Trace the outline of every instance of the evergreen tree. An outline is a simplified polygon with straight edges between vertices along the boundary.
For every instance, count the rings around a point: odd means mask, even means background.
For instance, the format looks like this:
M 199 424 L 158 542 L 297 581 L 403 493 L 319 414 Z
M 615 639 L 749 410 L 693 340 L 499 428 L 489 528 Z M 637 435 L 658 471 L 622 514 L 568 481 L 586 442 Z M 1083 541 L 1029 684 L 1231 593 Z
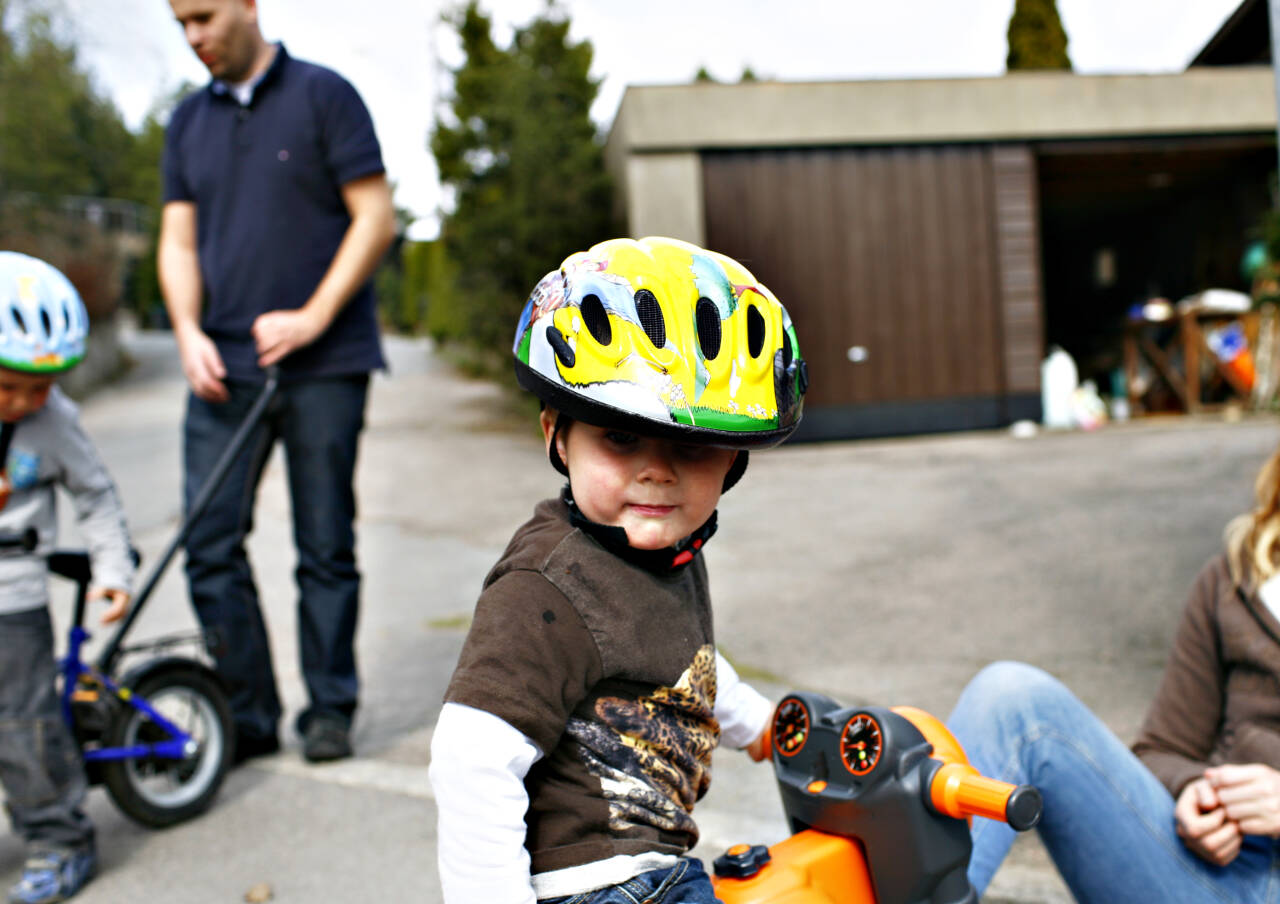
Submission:
M 451 313 L 437 311 L 428 318 L 431 324 L 454 324 L 453 332 L 438 337 L 465 340 L 486 349 L 506 350 L 521 309 L 535 283 L 566 256 L 614 233 L 611 185 L 604 168 L 603 145 L 588 114 L 599 84 L 588 75 L 593 52 L 590 43 L 569 41 L 569 20 L 552 5 L 525 27 L 516 29 L 509 47 L 498 47 L 492 37 L 490 20 L 473 0 L 447 17 L 460 39 L 466 61 L 453 72 L 453 94 L 447 115 L 437 118 L 430 144 L 443 184 L 452 190 L 457 206 L 442 219 L 442 236 L 448 260 L 449 291 L 431 296 L 430 305 L 449 305 Z
M 1008 27 L 1008 45 L 1007 70 L 1071 70 L 1072 66 L 1067 51 L 1068 39 L 1057 10 L 1055 0 L 1017 0 Z
M 134 137 L 128 130 L 112 102 L 98 94 L 78 62 L 75 46 L 58 39 L 48 16 L 32 12 L 23 18 L 13 35 L 6 35 L 0 54 L 0 188 L 51 195 L 125 196 L 135 180 Z
M 138 308 L 159 302 L 147 254 L 135 259 L 119 251 L 101 229 L 82 219 L 65 216 L 62 205 L 69 196 L 129 200 L 153 209 L 159 204 L 159 165 L 164 129 L 153 115 L 136 135 L 128 129 L 115 105 L 97 90 L 79 61 L 76 49 L 52 15 L 57 5 L 40 0 L 16 3 L 0 0 L 0 246 L 41 256 L 63 269 L 78 287 L 92 315 L 109 312 L 120 301 L 123 281 L 128 283 L 128 299 Z

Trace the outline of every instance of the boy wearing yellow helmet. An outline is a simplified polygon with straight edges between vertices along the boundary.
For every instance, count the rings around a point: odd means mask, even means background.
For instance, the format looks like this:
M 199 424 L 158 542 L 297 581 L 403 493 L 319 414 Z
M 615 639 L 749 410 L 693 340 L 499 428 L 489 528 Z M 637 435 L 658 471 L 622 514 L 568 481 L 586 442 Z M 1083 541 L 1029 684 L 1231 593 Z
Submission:
M 715 531 L 718 497 L 741 477 L 749 451 L 785 440 L 799 422 L 807 375 L 789 316 L 775 297 L 734 260 L 680 241 L 652 238 L 606 242 L 568 258 L 536 287 L 518 325 L 514 350 L 517 379 L 544 403 L 540 421 L 551 463 L 569 479 L 559 498 L 540 503 L 487 578 L 433 738 L 431 776 L 439 811 L 438 851 L 445 901 L 514 904 L 656 900 L 692 904 L 716 900 L 700 862 L 683 856 L 698 840 L 691 809 L 710 784 L 710 752 L 719 742 L 765 758 L 771 704 L 739 678 L 715 649 L 703 547 Z

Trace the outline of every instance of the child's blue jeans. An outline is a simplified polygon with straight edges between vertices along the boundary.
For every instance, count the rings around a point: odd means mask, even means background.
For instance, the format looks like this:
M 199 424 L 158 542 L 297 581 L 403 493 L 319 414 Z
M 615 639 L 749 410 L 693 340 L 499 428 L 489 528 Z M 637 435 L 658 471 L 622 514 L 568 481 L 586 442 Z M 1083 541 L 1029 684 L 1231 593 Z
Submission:
M 676 865 L 669 868 L 648 871 L 618 885 L 566 897 L 540 900 L 540 904 L 718 904 L 710 880 L 701 862 L 692 858 L 682 858 Z
M 29 853 L 85 847 L 93 843 L 93 826 L 81 808 L 88 788 L 78 749 L 64 721 L 57 695 L 51 618 L 46 607 L 0 616 L 0 780 L 7 798 L 6 805 L 13 830 L 25 840 Z

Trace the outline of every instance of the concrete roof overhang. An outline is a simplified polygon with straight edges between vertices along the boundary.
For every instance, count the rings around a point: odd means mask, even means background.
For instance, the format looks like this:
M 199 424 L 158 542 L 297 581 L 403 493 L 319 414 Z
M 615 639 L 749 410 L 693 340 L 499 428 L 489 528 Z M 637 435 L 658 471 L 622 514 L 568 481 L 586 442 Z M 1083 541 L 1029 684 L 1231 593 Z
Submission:
M 1269 66 L 1246 66 L 1153 75 L 1082 75 L 1058 72 L 1021 72 L 998 77 L 805 83 L 755 82 L 732 84 L 698 83 L 675 86 L 631 86 L 626 89 L 608 139 L 611 154 L 638 154 L 738 148 L 1056 140 L 1167 135 L 1211 135 L 1274 132 L 1277 121 L 1274 78 Z

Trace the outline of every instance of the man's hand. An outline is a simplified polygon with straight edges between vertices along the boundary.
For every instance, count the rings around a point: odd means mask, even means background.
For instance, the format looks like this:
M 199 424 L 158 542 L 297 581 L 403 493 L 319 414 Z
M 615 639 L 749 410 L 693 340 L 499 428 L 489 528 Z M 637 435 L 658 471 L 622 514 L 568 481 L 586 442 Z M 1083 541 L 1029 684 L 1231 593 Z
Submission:
M 1240 827 L 1228 818 L 1226 809 L 1222 806 L 1209 780 L 1202 777 L 1191 781 L 1179 795 L 1175 807 L 1175 819 L 1178 834 L 1190 850 L 1208 862 L 1220 866 L 1225 866 L 1234 860 L 1240 850 L 1243 838 Z
M 254 322 L 251 330 L 258 355 L 258 365 L 264 368 L 276 363 L 298 349 L 309 345 L 322 335 L 329 325 L 327 319 L 305 307 L 294 310 L 277 310 L 260 315 Z
M 107 609 L 102 615 L 100 621 L 104 625 L 117 621 L 127 613 L 132 594 L 124 590 L 116 588 L 92 588 L 87 595 L 87 599 L 91 601 L 101 599 L 106 600 L 109 604 Z
M 197 326 L 191 325 L 175 332 L 184 373 L 193 392 L 200 398 L 208 402 L 221 403 L 227 401 L 229 394 L 223 381 L 226 375 L 224 364 L 214 342 Z
M 1264 763 L 1226 765 L 1208 768 L 1205 772 L 1205 777 L 1225 811 L 1227 818 L 1237 824 L 1241 833 L 1275 837 L 1280 835 L 1280 773 Z

